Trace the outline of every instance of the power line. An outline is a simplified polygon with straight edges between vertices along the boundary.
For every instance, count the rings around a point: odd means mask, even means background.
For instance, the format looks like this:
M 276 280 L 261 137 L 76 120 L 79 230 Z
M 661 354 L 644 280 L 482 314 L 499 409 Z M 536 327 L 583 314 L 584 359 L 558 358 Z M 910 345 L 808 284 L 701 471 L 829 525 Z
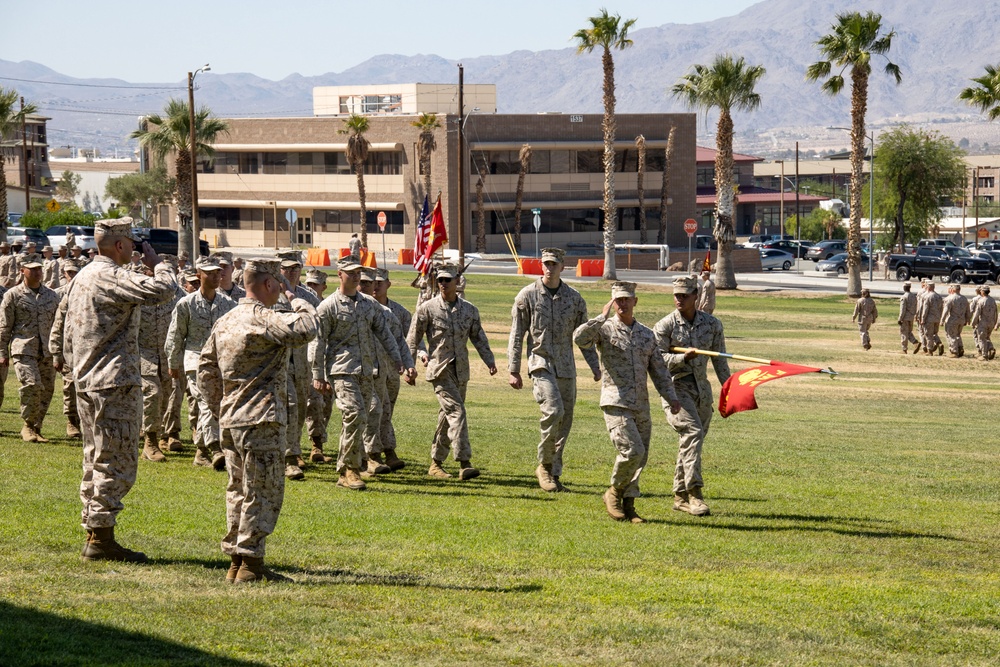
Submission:
M 186 90 L 186 86 L 148 86 L 126 85 L 90 84 L 78 83 L 58 82 L 38 80 L 24 79 L 0 76 L 0 80 L 4 80 L 61 86 L 100 88 L 131 89 L 164 90 Z

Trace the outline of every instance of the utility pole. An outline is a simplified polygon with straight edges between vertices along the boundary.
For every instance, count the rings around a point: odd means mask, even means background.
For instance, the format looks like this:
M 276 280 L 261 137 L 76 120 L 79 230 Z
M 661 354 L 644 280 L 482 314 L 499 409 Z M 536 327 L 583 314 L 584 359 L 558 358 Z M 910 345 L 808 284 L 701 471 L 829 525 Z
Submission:
M 23 182 L 25 198 L 25 212 L 30 211 L 30 193 L 29 176 L 28 157 L 27 142 L 26 119 L 24 112 L 24 97 L 20 96 L 20 107 L 22 138 L 22 156 L 24 176 Z
M 458 118 L 459 122 L 458 143 L 458 207 L 457 230 L 458 240 L 457 244 L 459 267 L 464 269 L 465 213 L 465 163 L 464 154 L 465 150 L 464 133 L 464 66 L 459 62 L 458 67 L 458 105 L 459 113 Z
M 800 198 L 799 195 L 799 142 L 796 142 L 795 147 L 795 187 L 796 217 L 798 228 L 801 228 Z
M 197 151 L 195 125 L 195 116 L 193 90 L 194 72 L 188 72 L 189 114 L 189 149 L 191 163 L 190 167 L 191 217 L 192 250 L 191 255 L 193 264 L 200 255 L 198 208 L 197 169 Z

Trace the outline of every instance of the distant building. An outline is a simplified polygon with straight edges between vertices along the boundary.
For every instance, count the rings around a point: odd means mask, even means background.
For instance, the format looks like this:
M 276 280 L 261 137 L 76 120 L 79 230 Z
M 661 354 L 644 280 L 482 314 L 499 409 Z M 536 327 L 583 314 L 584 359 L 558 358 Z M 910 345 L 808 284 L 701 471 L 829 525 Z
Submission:
M 111 204 L 118 204 L 105 197 L 105 187 L 110 179 L 133 173 L 139 173 L 140 164 L 137 158 L 119 159 L 81 156 L 73 157 L 58 155 L 54 149 L 49 163 L 53 178 L 53 183 L 58 184 L 64 171 L 70 171 L 81 177 L 75 203 L 85 209 L 85 197 L 88 196 L 94 213 L 98 207 L 101 211 L 107 211 Z
M 25 127 L 26 138 L 22 133 L 20 127 L 16 127 L 11 134 L 0 138 L 0 150 L 6 159 L 2 160 L 7 186 L 7 197 L 8 211 L 12 213 L 24 213 L 28 207 L 25 194 L 31 199 L 51 199 L 53 188 L 52 176 L 48 160 L 48 148 L 46 123 L 50 118 L 38 115 L 31 115 L 26 118 Z

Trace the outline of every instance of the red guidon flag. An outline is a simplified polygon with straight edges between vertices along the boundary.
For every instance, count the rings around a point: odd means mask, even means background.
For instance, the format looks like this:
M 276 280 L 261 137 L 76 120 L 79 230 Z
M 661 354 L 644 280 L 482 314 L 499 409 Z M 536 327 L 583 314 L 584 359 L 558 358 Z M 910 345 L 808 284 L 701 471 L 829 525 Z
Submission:
M 441 198 L 438 196 L 431 218 L 430 229 L 425 250 L 423 266 L 422 272 L 425 273 L 430 268 L 432 255 L 448 241 L 447 232 L 443 217 Z
M 770 381 L 795 375 L 813 372 L 822 372 L 822 369 L 786 363 L 772 360 L 768 365 L 749 368 L 733 374 L 724 384 L 720 393 L 718 408 L 721 416 L 725 418 L 732 414 L 743 411 L 753 410 L 758 407 L 754 394 L 755 388 L 762 384 Z
M 703 272 L 711 272 L 711 250 L 709 249 L 704 260 L 702 267 Z

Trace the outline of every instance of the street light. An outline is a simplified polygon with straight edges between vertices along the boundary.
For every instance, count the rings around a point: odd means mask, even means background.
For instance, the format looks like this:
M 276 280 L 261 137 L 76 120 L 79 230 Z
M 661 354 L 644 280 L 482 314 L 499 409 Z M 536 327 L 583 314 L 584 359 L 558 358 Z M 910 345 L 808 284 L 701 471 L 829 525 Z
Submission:
M 203 67 L 188 73 L 189 121 L 189 148 L 191 156 L 191 230 L 193 239 L 192 256 L 192 263 L 200 256 L 197 175 L 197 150 L 195 124 L 194 92 L 194 81 L 197 74 L 211 70 L 210 65 L 206 63 Z
M 874 182 L 874 156 L 875 148 L 874 129 L 863 136 L 871 142 L 871 152 L 869 182 L 870 197 L 869 206 L 869 255 L 873 252 L 874 248 L 873 241 L 873 223 L 874 211 L 873 204 Z M 873 263 L 869 257 L 869 281 L 873 281 Z M 842 127 L 829 127 L 826 129 L 837 129 L 853 133 L 853 129 Z
M 784 160 L 775 160 L 776 163 L 780 164 L 780 168 L 781 172 L 780 176 L 779 187 L 780 192 L 779 197 L 780 205 L 779 218 L 779 222 L 781 239 L 784 240 L 784 178 L 785 180 L 784 171 Z M 801 222 L 797 220 L 797 228 L 800 227 Z

